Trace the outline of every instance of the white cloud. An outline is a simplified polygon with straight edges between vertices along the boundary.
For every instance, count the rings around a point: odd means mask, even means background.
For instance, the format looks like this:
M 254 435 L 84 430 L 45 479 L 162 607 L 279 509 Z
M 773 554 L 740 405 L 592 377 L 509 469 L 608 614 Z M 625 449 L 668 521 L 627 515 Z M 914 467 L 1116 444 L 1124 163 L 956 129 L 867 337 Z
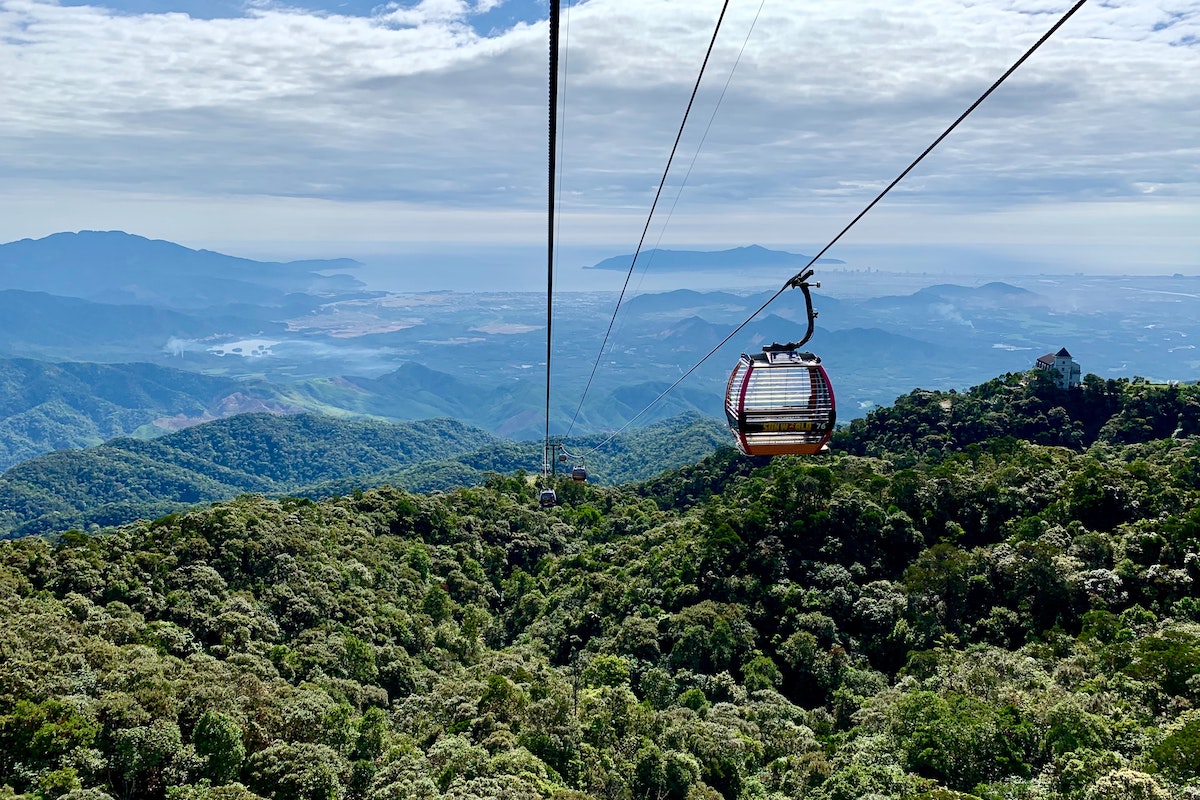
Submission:
M 470 14 L 493 9 L 496 0 L 426 0 L 412 7 L 386 6 L 373 18 L 310 14 L 263 7 L 244 18 L 200 20 L 181 14 L 129 14 L 29 0 L 0 0 L 0 73 L 6 76 L 0 128 L 0 179 L 55 200 L 31 203 L 28 195 L 0 200 L 0 239 L 82 227 L 117 227 L 158 236 L 146 226 L 177 230 L 177 239 L 196 242 L 219 221 L 260 231 L 265 239 L 310 238 L 327 229 L 337 241 L 448 237 L 537 241 L 545 200 L 546 48 L 544 23 L 481 36 L 466 24 Z M 671 203 L 744 40 L 746 48 L 663 237 L 672 242 L 824 241 L 916 155 L 1066 9 L 1067 2 L 1040 0 L 868 0 L 814 3 L 767 2 L 747 41 L 757 4 L 738 5 L 727 18 L 667 192 Z M 1172 225 L 1174 254 L 1200 245 L 1188 225 L 1200 207 L 1200 0 L 1089 3 L 889 198 L 857 238 L 957 240 L 964 236 L 1041 237 L 1081 230 L 1079 217 L 1103 220 L 1102 232 L 1136 229 L 1147 208 Z M 719 0 L 590 0 L 567 11 L 562 173 L 563 238 L 629 250 L 644 220 L 720 6 Z M 293 227 L 279 209 L 301 207 L 306 224 Z M 398 209 L 422 223 L 409 227 L 389 215 Z

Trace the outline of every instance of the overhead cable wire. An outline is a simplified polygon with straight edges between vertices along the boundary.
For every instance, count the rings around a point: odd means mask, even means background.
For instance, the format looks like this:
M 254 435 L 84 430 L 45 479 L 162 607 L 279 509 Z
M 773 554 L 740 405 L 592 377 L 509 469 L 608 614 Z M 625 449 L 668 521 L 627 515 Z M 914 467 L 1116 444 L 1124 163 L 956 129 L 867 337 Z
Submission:
M 615 308 L 582 395 L 568 430 L 568 435 L 573 428 L 594 378 L 596 371 L 612 332 L 615 321 L 639 255 L 644 244 L 653 215 L 660 198 L 692 108 L 729 4 L 729 0 L 725 0 L 721 10 L 678 131 L 636 249 L 634 254 Z
M 567 116 L 567 102 L 568 86 L 566 78 L 569 74 L 570 24 L 572 3 L 568 0 L 565 12 L 562 16 L 561 51 L 561 62 L 560 97 L 558 105 L 560 119 L 558 125 L 558 162 L 562 164 L 565 147 Z M 560 207 L 555 219 L 555 226 L 556 234 L 554 260 L 555 266 L 560 262 L 559 243 L 561 239 L 561 203 L 563 194 L 562 187 L 563 179 L 561 169 L 558 174 L 556 190 L 557 202 Z
M 555 226 L 557 118 L 560 8 L 559 0 L 549 0 L 549 72 L 548 175 L 547 284 L 546 371 L 545 413 L 545 433 L 543 457 L 543 474 L 548 473 L 547 459 L 550 448 L 550 413 L 554 265 L 555 245 Z
M 918 156 L 832 239 L 794 276 L 705 355 L 626 423 L 589 451 L 594 452 L 606 445 L 665 397 L 726 344 L 786 291 L 794 286 L 795 281 L 808 270 L 919 164 L 1035 52 L 1059 30 L 1088 0 L 1078 0 L 1060 19 L 1019 58 Z
M 651 252 L 657 250 L 660 244 L 684 190 L 693 171 L 732 81 L 766 1 L 761 0 L 760 5 L 743 41 L 742 45 L 710 115 L 706 126 L 682 180 L 681 181 L 671 206 L 659 230 L 659 235 Z M 653 262 L 652 258 L 641 271 L 638 284 L 634 290 L 633 297 L 638 296 L 646 274 Z M 617 326 L 614 337 L 620 334 L 621 327 Z
M 559 76 L 560 96 L 550 102 L 557 102 L 558 113 L 557 134 L 558 143 L 557 155 L 558 163 L 562 164 L 565 147 L 567 116 L 567 106 L 570 41 L 570 24 L 572 3 L 568 0 L 565 12 L 561 14 L 561 68 L 551 67 L 555 75 Z M 554 239 L 550 246 L 553 251 L 551 264 L 549 268 L 552 276 L 560 260 L 559 250 L 561 239 L 561 208 L 557 214 L 552 208 L 550 213 L 554 230 Z M 549 363 L 550 335 L 548 330 L 546 437 L 544 448 L 544 464 L 546 451 L 553 457 L 553 447 L 550 438 L 550 386 Z M 562 170 L 559 168 L 555 190 L 556 205 L 561 206 L 563 178 Z M 553 304 L 553 293 L 552 288 L 548 290 L 549 304 Z M 554 472 L 556 464 L 551 460 L 550 471 Z M 550 178 L 551 182 L 555 181 L 552 173 Z M 555 54 L 560 51 L 556 47 Z M 552 141 L 550 146 L 555 147 Z

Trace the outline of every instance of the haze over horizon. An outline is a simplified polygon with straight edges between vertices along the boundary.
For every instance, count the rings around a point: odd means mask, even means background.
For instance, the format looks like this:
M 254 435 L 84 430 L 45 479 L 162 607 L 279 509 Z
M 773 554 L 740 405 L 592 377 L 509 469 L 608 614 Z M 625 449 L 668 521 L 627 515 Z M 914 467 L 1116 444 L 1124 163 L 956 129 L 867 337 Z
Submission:
M 906 294 L 940 283 L 976 287 L 999 281 L 1030 287 L 1051 278 L 1057 283 L 1079 277 L 1200 278 L 1200 268 L 1181 273 L 1133 274 L 1128 270 L 1054 269 L 1036 261 L 1007 257 L 980 248 L 903 245 L 849 245 L 838 249 L 847 260 L 825 256 L 815 267 L 823 296 L 861 298 Z M 364 290 L 397 294 L 450 291 L 469 293 L 526 292 L 545 294 L 544 245 L 506 246 L 465 245 L 442 253 L 419 248 L 403 253 L 363 253 L 349 243 L 345 251 L 333 250 L 327 266 L 315 262 L 302 266 L 325 275 L 348 275 L 361 282 Z M 665 248 L 667 255 L 648 248 L 641 252 L 627 298 L 646 293 L 668 292 L 683 289 L 744 294 L 777 288 L 794 273 L 791 266 L 765 261 L 752 265 L 738 262 L 737 250 L 760 248 L 776 258 L 786 252 L 807 259 L 820 248 L 816 244 L 796 251 L 770 250 L 754 243 L 731 248 Z M 560 254 L 556 271 L 556 293 L 601 292 L 617 297 L 631 253 L 613 254 L 596 247 L 573 249 Z M 298 266 L 307 261 L 308 251 L 301 251 L 296 258 L 276 256 L 291 249 L 285 244 L 262 243 L 248 252 L 231 252 L 217 248 L 188 248 L 232 257 L 277 264 L 295 261 Z M 699 258 L 695 268 L 681 269 L 680 254 L 719 254 L 719 259 Z M 51 234 L 45 241 L 98 232 L 82 231 Z M 110 231 L 133 240 L 164 242 L 124 231 Z M 25 239 L 17 242 L 0 242 L 0 250 L 7 245 L 40 240 Z M 600 270 L 597 266 L 601 261 L 615 262 Z M 671 265 L 661 259 L 670 256 Z
M 0 0 L 0 66 L 9 77 L 0 129 L 0 173 L 9 188 L 0 204 L 0 240 L 36 238 L 60 231 L 116 229 L 259 260 L 357 257 L 384 276 L 429 282 L 431 266 L 448 289 L 482 279 L 533 289 L 545 269 L 545 6 L 533 0 L 429 0 L 378 5 L 368 1 L 297 0 L 287 3 L 181 0 Z M 1200 1 L 1173 0 L 1152 8 L 1130 2 L 1089 3 L 831 253 L 852 269 L 974 273 L 998 279 L 1009 273 L 1195 274 L 1200 259 L 1200 170 Z M 753 244 L 807 254 L 820 248 L 1054 21 L 1069 3 L 922 1 L 901 8 L 882 0 L 846 5 L 827 0 L 804 5 L 731 5 L 646 248 L 718 249 Z M 583 282 L 578 267 L 634 249 L 721 4 L 716 1 L 588 0 L 565 7 L 559 264 L 567 288 L 615 288 Z

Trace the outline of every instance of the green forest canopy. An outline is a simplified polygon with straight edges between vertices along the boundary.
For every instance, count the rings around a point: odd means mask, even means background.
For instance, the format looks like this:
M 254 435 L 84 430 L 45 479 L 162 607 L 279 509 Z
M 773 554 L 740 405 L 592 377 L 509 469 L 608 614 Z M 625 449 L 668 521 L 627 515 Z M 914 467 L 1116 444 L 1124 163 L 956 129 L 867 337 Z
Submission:
M 0 538 L 122 525 L 249 493 L 320 498 L 389 484 L 420 493 L 483 483 L 489 474 L 538 469 L 542 461 L 542 442 L 512 442 L 452 419 L 435 419 L 403 423 L 338 419 L 312 414 L 281 415 L 254 412 L 213 421 L 149 441 L 123 437 L 85 450 L 65 450 L 33 458 L 0 474 Z M 570 440 L 572 451 L 582 454 L 600 483 L 617 483 L 654 476 L 667 467 L 696 462 L 728 439 L 724 424 L 692 413 L 613 436 L 600 452 L 591 449 L 611 437 L 597 435 Z M 554 465 L 569 471 L 574 462 Z
M 161 798 L 693 798 L 1173 800 L 1200 796 L 1200 441 L 1195 430 L 1197 387 L 1159 389 L 1095 380 L 1062 395 L 1030 376 L 1007 376 L 964 394 L 914 393 L 838 435 L 839 452 L 828 459 L 752 461 L 727 448 L 694 466 L 620 488 L 561 483 L 559 508 L 542 511 L 524 478 L 495 475 L 483 486 L 424 496 L 386 487 L 322 501 L 254 496 L 91 535 L 73 532 L 0 544 L 0 797 Z M 1057 420 L 1053 441 L 1038 441 L 1042 417 Z

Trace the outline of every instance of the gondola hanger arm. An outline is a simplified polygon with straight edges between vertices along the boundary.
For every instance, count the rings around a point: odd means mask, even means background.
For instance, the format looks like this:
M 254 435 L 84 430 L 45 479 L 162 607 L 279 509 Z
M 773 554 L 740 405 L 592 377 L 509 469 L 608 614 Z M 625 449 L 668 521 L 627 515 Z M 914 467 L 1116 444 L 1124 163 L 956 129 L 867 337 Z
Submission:
M 772 352 L 793 351 L 798 349 L 808 342 L 814 334 L 815 321 L 819 314 L 813 307 L 810 286 L 821 287 L 820 282 L 809 282 L 816 271 L 807 267 L 788 281 L 786 288 L 801 288 L 805 299 L 807 316 L 807 327 L 805 335 L 797 342 L 788 343 L 783 345 L 774 344 L 763 348 L 763 352 Z

